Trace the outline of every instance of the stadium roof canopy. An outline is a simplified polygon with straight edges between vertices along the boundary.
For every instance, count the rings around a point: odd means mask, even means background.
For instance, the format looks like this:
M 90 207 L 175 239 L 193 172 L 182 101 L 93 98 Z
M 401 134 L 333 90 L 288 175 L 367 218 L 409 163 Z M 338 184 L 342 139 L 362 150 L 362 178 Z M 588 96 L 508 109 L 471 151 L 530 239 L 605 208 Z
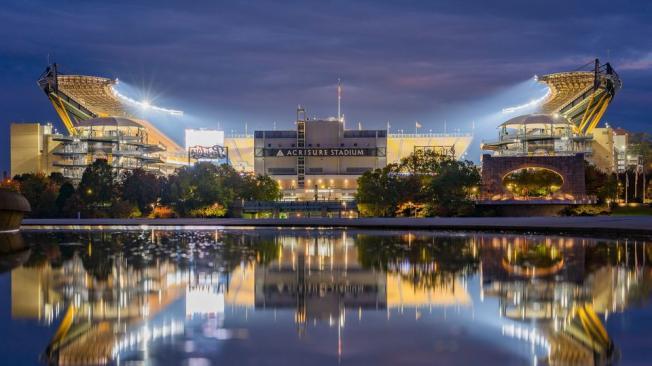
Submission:
M 80 127 L 95 127 L 104 126 L 127 127 L 131 127 L 144 128 L 141 124 L 133 120 L 127 118 L 113 117 L 99 117 L 96 118 L 80 121 L 77 126 Z
M 59 74 L 57 80 L 59 90 L 72 98 L 94 113 L 101 116 L 129 116 L 122 103 L 117 97 L 113 91 L 112 86 L 116 84 L 115 80 L 99 77 L 92 76 L 64 75 Z
M 544 83 L 550 88 L 550 94 L 542 106 L 541 112 L 551 114 L 557 113 L 567 118 L 575 127 L 575 132 L 584 135 L 589 135 L 598 124 L 618 90 L 622 87 L 622 83 L 618 75 L 609 63 L 601 64 L 597 59 L 579 68 L 586 69 L 590 64 L 592 71 L 580 70 L 550 74 L 538 77 L 539 81 Z
M 503 127 L 517 125 L 533 125 L 537 124 L 544 125 L 568 125 L 573 124 L 566 118 L 558 114 L 528 114 L 515 117 L 501 124 L 499 127 Z
M 594 72 L 566 72 L 552 74 L 539 77 L 538 80 L 547 84 L 550 89 L 550 97 L 547 99 L 542 107 L 542 111 L 546 113 L 552 113 L 557 112 L 568 103 L 582 93 L 591 89 L 594 84 Z

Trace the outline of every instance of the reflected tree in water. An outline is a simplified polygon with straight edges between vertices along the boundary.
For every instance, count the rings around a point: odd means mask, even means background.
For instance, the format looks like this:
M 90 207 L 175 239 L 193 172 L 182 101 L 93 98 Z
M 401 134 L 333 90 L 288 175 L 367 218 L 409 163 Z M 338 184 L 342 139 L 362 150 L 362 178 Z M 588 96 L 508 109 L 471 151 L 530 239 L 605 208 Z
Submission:
M 402 236 L 375 236 L 359 235 L 355 238 L 360 264 L 364 267 L 400 274 L 403 278 L 415 284 L 416 288 L 435 288 L 449 286 L 457 277 L 473 275 L 477 270 L 480 261 L 473 248 L 474 242 L 472 237 L 439 237 L 435 236 L 419 237 L 410 234 Z

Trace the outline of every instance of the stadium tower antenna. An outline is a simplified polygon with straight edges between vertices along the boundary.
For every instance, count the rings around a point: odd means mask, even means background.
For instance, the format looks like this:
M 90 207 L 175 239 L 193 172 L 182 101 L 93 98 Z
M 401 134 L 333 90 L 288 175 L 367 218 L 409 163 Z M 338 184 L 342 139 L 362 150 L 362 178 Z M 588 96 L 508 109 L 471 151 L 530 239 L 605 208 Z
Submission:
M 337 115 L 338 121 L 342 122 L 341 107 L 341 103 L 342 89 L 341 80 L 342 79 L 338 78 L 337 93 L 337 102 L 338 100 L 337 108 Z

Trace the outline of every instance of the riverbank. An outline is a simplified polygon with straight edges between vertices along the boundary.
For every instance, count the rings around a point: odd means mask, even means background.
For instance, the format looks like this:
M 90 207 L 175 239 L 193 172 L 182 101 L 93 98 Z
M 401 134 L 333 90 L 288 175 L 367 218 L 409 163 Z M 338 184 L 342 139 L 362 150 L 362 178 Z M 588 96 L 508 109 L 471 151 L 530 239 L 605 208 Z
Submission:
M 479 217 L 447 218 L 307 218 L 277 219 L 250 219 L 228 218 L 205 219 L 191 218 L 163 219 L 24 219 L 22 228 L 29 230 L 63 230 L 97 228 L 104 228 L 108 226 L 133 228 L 156 227 L 196 227 L 219 226 L 260 227 L 323 227 L 385 229 L 449 230 L 480 231 L 499 231 L 588 234 L 613 235 L 639 235 L 652 236 L 652 216 L 593 216 L 589 217 Z

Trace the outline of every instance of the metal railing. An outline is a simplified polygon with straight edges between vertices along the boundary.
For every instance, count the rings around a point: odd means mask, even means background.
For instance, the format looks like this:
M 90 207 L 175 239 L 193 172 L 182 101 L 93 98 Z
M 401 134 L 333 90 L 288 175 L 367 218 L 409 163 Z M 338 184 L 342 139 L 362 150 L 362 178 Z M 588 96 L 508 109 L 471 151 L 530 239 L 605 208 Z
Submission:
M 470 137 L 474 136 L 470 133 L 455 132 L 453 133 L 402 133 L 388 133 L 387 136 L 393 138 L 416 138 L 437 137 Z
M 243 212 L 263 212 L 268 211 L 291 212 L 297 212 L 320 211 L 324 210 L 329 211 L 342 211 L 357 210 L 357 205 L 355 201 L 245 201 L 243 205 Z

